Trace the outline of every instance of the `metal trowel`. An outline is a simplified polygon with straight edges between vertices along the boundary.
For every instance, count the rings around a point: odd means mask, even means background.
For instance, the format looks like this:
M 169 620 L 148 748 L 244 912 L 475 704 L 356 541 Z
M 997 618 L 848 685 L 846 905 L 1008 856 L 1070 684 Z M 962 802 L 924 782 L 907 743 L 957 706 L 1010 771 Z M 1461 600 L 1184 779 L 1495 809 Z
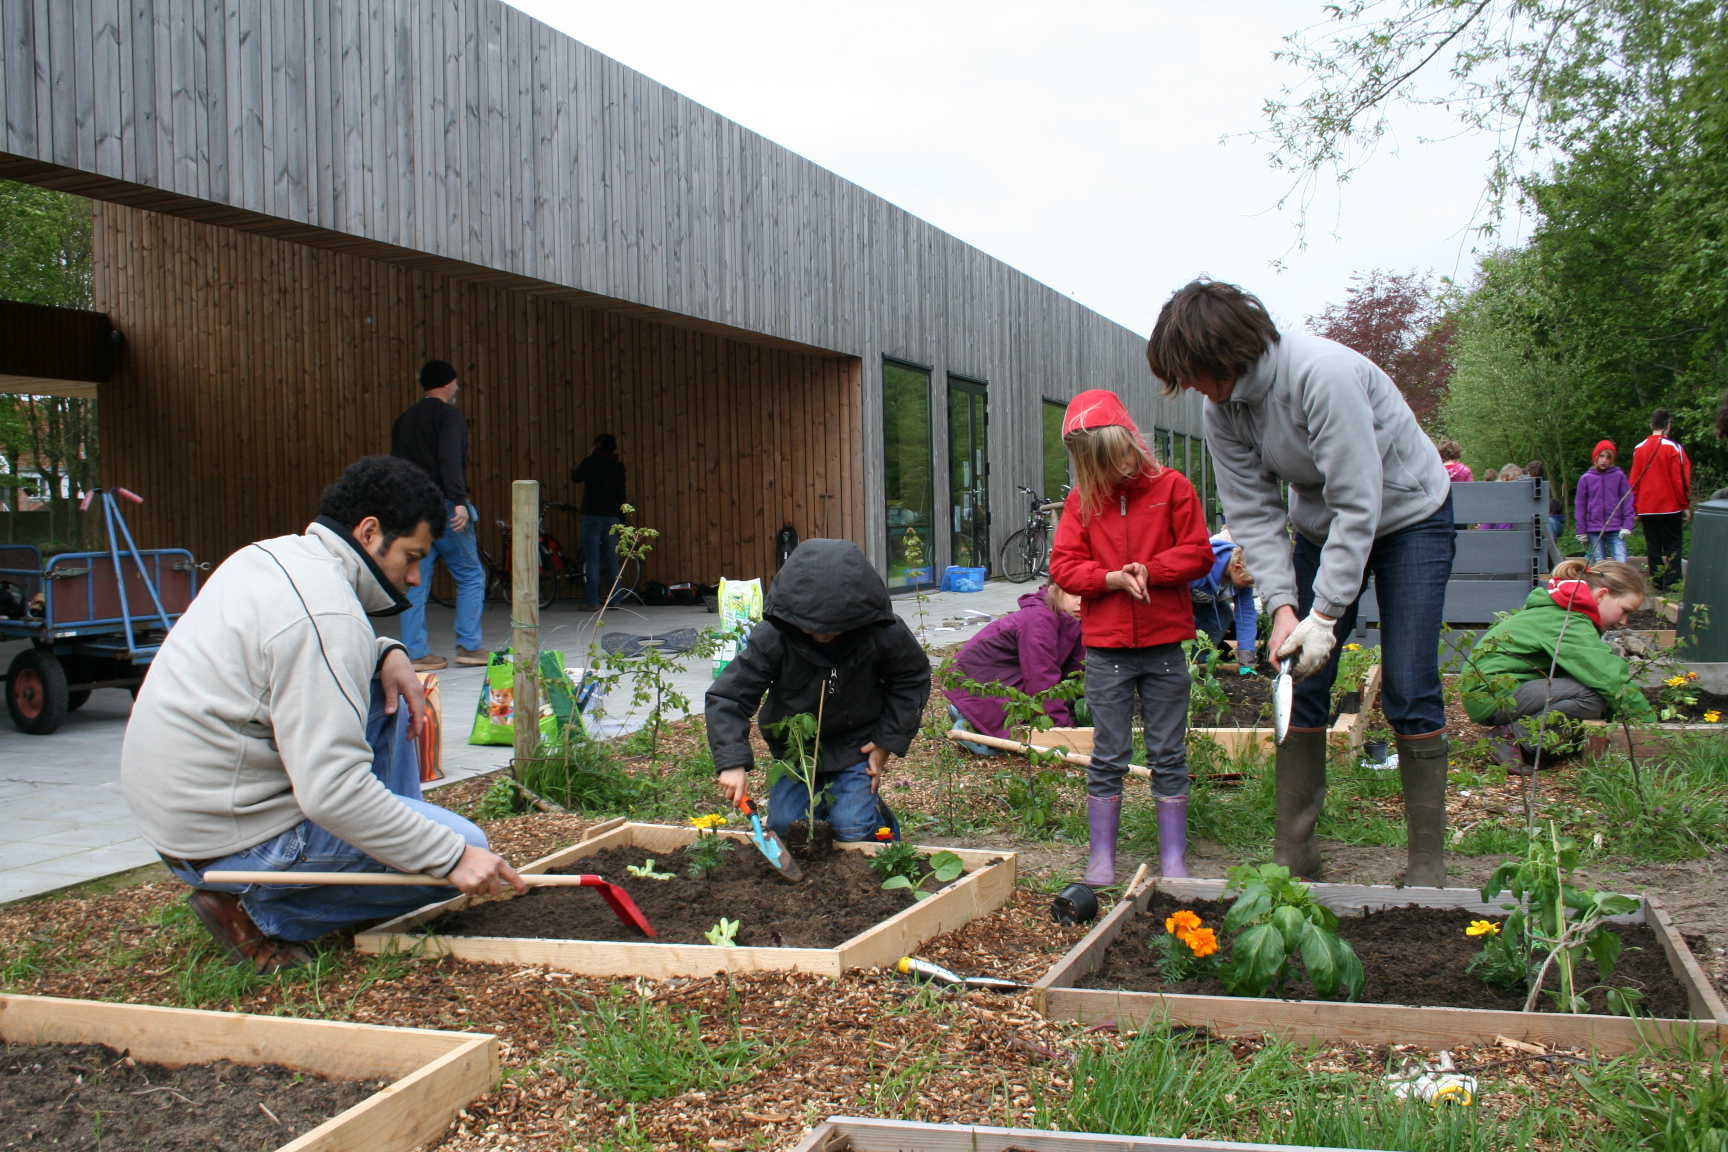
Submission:
M 764 829 L 760 819 L 745 796 L 740 795 L 738 805 L 741 812 L 749 818 L 752 826 L 751 839 L 768 863 L 790 881 L 799 881 L 803 875 L 801 869 L 780 837 L 773 831 Z
M 1292 669 L 1295 657 L 1286 657 L 1279 665 L 1279 670 L 1272 683 L 1271 689 L 1275 742 L 1281 746 L 1288 734 L 1293 703 L 1293 684 Z

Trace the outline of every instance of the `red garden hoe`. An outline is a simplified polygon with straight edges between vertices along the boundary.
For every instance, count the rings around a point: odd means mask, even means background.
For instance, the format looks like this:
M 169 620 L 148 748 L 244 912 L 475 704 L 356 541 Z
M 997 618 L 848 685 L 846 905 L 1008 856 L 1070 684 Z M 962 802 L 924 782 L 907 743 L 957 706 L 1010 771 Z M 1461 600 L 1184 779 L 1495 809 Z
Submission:
M 362 872 L 209 871 L 203 874 L 204 882 L 218 884 L 325 885 L 454 886 L 448 879 L 421 874 Z M 524 874 L 520 878 L 529 886 L 588 887 L 596 888 L 620 921 L 639 930 L 649 937 L 656 937 L 655 931 L 624 889 L 592 874 L 570 875 Z

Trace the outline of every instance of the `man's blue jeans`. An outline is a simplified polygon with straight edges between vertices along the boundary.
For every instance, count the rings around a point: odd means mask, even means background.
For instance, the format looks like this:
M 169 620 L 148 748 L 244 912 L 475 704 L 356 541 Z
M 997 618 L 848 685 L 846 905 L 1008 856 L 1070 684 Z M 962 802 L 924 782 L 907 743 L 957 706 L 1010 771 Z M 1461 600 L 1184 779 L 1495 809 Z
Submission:
M 620 517 L 581 515 L 582 544 L 585 558 L 585 579 L 584 602 L 591 607 L 599 607 L 603 593 L 611 590 L 618 574 L 619 565 L 615 550 L 615 538 L 610 531 L 611 527 L 622 522 Z
M 895 840 L 900 837 L 896 818 L 871 790 L 866 761 L 839 771 L 817 774 L 817 791 L 827 790 L 827 797 L 817 805 L 816 816 L 829 822 L 834 840 L 844 842 L 873 841 L 880 827 L 892 828 Z M 770 789 L 768 828 L 784 837 L 794 822 L 806 818 L 808 793 L 804 785 L 789 774 L 783 774 Z
M 1381 707 L 1395 733 L 1405 736 L 1430 735 L 1447 727 L 1437 651 L 1456 542 L 1452 504 L 1450 496 L 1432 517 L 1375 541 L 1368 562 L 1380 610 L 1383 685 Z M 1308 729 L 1326 728 L 1344 639 L 1356 628 L 1359 599 L 1338 619 L 1333 633 L 1340 639 L 1323 670 L 1295 685 L 1292 727 Z M 1322 550 L 1298 533 L 1294 553 L 1299 616 L 1306 617 L 1313 605 L 1313 585 Z
M 289 941 L 306 941 L 349 926 L 401 916 L 429 903 L 457 895 L 454 889 L 442 886 L 318 886 L 206 884 L 198 871 L 173 867 L 174 874 L 193 887 L 239 893 L 245 909 L 260 929 L 270 936 Z M 421 799 L 418 759 L 406 733 L 408 707 L 401 701 L 395 716 L 386 715 L 381 685 L 373 680 L 366 736 L 374 751 L 373 772 L 401 802 L 439 824 L 457 830 L 471 846 L 488 847 L 484 833 L 467 819 Z M 392 870 L 307 819 L 261 844 L 208 863 L 204 870 L 382 872 Z
M 1617 530 L 1606 532 L 1588 533 L 1588 544 L 1589 562 L 1593 564 L 1609 559 L 1621 562 L 1627 561 L 1627 547 L 1625 539 L 1621 538 Z
M 477 652 L 482 646 L 481 618 L 486 590 L 486 574 L 478 556 L 475 509 L 469 504 L 469 523 L 460 533 L 446 529 L 443 536 L 434 541 L 432 552 L 421 562 L 421 583 L 408 589 L 407 596 L 411 606 L 402 614 L 400 636 L 412 659 L 419 659 L 431 653 L 424 616 L 429 594 L 436 561 L 442 559 L 456 586 L 455 638 L 459 648 Z M 446 501 L 447 516 L 454 516 L 454 502 Z

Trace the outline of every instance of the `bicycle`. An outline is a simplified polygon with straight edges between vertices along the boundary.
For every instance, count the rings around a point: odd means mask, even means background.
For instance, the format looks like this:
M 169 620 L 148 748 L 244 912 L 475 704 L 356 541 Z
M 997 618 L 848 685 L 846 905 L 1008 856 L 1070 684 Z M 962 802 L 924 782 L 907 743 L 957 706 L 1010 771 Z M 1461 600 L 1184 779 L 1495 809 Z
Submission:
M 559 597 L 559 584 L 566 585 L 567 595 L 574 596 L 578 585 L 585 580 L 585 560 L 582 552 L 568 553 L 558 539 L 547 532 L 542 524 L 539 534 L 540 571 L 538 605 L 545 609 Z M 477 556 L 486 572 L 485 599 L 511 602 L 514 592 L 510 558 L 513 548 L 511 521 L 495 520 L 501 532 L 500 560 L 477 544 Z M 640 601 L 641 571 L 639 561 L 621 559 L 618 589 L 614 596 L 615 604 L 633 595 Z M 542 516 L 548 508 L 574 514 L 579 511 L 576 506 L 564 502 L 546 501 L 541 504 Z M 429 594 L 429 599 L 443 607 L 454 608 L 456 598 Z
M 1017 486 L 1017 490 L 1030 497 L 1026 525 L 1014 533 L 1004 542 L 1000 554 L 1000 567 L 1005 578 L 1014 583 L 1024 583 L 1041 576 L 1048 576 L 1048 565 L 1051 529 L 1048 510 L 1056 507 L 1027 486 Z

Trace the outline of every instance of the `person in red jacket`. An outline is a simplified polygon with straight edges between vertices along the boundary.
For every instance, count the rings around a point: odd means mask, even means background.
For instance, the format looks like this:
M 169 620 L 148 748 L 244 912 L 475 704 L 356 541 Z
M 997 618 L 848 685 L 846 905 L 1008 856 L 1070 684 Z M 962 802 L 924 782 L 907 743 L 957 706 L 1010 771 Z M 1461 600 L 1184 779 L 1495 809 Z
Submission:
M 1630 482 L 1636 511 L 1647 541 L 1647 562 L 1655 589 L 1669 590 L 1682 578 L 1683 524 L 1690 516 L 1691 466 L 1685 451 L 1670 437 L 1671 413 L 1666 409 L 1656 409 L 1651 416 L 1651 435 L 1634 450 Z
M 1132 751 L 1132 724 L 1138 700 L 1156 805 L 1162 875 L 1188 877 L 1185 859 L 1189 775 L 1185 755 L 1190 676 L 1180 644 L 1196 637 L 1189 583 L 1211 571 L 1213 552 L 1202 508 L 1191 482 L 1175 470 L 1160 468 L 1116 394 L 1090 389 L 1069 402 L 1062 432 L 1076 483 L 1067 497 L 1050 558 L 1051 580 L 1081 598 L 1081 627 L 1086 650 L 1086 697 L 1096 726 L 1088 776 L 1089 862 L 1082 883 L 1094 888 L 1113 885 L 1123 789 Z

